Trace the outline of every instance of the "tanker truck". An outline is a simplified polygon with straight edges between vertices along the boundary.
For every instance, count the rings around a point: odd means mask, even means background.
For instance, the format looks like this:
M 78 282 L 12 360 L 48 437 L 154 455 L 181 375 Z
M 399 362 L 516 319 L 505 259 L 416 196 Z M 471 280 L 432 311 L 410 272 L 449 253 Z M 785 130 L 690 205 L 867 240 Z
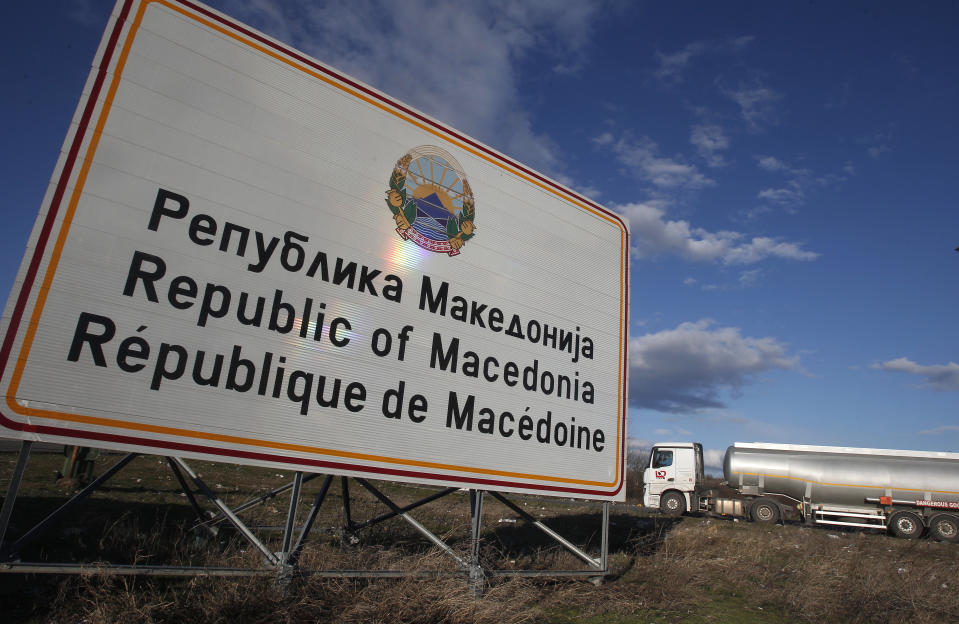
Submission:
M 721 496 L 705 487 L 702 444 L 690 442 L 654 444 L 644 476 L 643 505 L 670 515 L 681 515 L 689 511 L 725 516 L 742 517 L 758 522 L 776 523 L 794 515 L 807 524 L 883 530 L 901 538 L 916 539 L 926 532 L 935 540 L 959 541 L 959 453 L 759 443 L 737 443 L 727 449 L 724 462 L 724 484 L 739 495 Z

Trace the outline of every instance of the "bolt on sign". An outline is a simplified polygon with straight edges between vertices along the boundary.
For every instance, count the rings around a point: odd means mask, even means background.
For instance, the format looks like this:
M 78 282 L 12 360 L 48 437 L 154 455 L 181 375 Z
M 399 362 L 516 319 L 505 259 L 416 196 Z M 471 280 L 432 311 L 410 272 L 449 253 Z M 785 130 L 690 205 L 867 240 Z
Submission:
M 120 0 L 109 21 L 3 317 L 1 436 L 402 481 L 607 500 L 623 500 L 627 389 L 629 231 L 621 217 L 450 127 L 201 4 L 184 0 Z

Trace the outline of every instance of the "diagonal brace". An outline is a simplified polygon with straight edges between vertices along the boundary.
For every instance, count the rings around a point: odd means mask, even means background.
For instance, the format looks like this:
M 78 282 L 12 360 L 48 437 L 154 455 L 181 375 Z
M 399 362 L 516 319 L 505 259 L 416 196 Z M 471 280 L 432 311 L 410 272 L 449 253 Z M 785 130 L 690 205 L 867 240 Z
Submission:
M 591 566 L 601 570 L 603 569 L 603 562 L 595 559 L 583 551 L 525 511 L 513 503 L 497 492 L 489 491 L 491 495 L 549 536 Z
M 183 492 L 188 499 L 199 520 L 193 528 L 202 527 L 214 538 L 217 534 L 217 528 L 204 521 L 208 518 L 197 501 L 176 463 L 170 457 L 166 457 L 167 462 L 178 482 Z
M 305 477 L 301 471 L 296 471 L 294 478 L 287 520 L 285 526 L 281 551 L 280 555 L 281 563 L 286 564 L 289 562 L 291 551 L 297 506 L 299 501 L 301 487 Z
M 52 524 L 95 491 L 105 482 L 136 457 L 138 453 L 129 453 L 121 459 L 114 465 L 81 490 L 75 494 L 60 507 L 41 521 L 6 550 L 0 558 L 5 559 L 15 556 L 20 550 L 43 534 Z
M 22 440 L 20 450 L 15 468 L 8 487 L 7 495 L 0 510 L 0 553 L 2 553 L 7 531 L 15 502 L 19 491 L 21 480 L 29 458 L 33 442 L 29 440 Z
M 470 570 L 472 566 L 469 562 L 458 554 L 440 538 L 405 512 L 390 499 L 365 480 L 360 478 L 354 478 L 358 483 L 370 492 L 397 515 L 401 517 L 409 523 L 435 545 L 444 551 L 460 565 L 463 569 Z
M 362 523 L 353 523 L 350 529 L 356 531 L 373 525 L 405 513 L 441 498 L 459 490 L 460 489 L 451 487 L 435 493 L 427 497 L 413 503 L 385 513 Z
M 181 458 L 177 457 L 170 458 L 191 478 L 201 491 L 230 521 L 247 540 L 247 541 L 261 552 L 270 564 L 276 566 L 280 564 L 279 558 L 256 537 L 252 532 L 233 512 Z
M 287 559 L 287 563 L 293 566 L 297 565 L 303 547 L 326 497 L 333 479 L 333 475 L 326 475 L 320 490 L 315 497 L 313 504 L 301 530 L 300 534 Z
M 257 505 L 275 497 L 284 492 L 293 488 L 295 483 L 291 482 L 270 491 L 245 502 L 233 508 L 234 513 L 239 513 L 249 508 Z M 202 524 L 217 524 L 227 519 L 223 515 L 217 514 L 216 516 L 203 520 Z M 322 475 L 316 474 L 310 474 L 304 476 L 302 480 L 303 484 Z M 199 523 L 191 528 L 195 528 L 194 529 L 198 527 Z

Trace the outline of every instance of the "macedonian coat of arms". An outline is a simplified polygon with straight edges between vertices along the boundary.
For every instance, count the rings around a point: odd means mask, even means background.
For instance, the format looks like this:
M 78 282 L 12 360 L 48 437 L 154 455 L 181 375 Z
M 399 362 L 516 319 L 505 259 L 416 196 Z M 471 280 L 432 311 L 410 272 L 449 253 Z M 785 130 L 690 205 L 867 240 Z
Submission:
M 395 164 L 386 193 L 386 201 L 395 221 L 397 234 L 425 249 L 454 256 L 459 254 L 465 243 L 475 235 L 475 204 L 472 190 L 460 165 L 449 153 L 439 147 L 426 145 L 414 148 L 401 157 Z

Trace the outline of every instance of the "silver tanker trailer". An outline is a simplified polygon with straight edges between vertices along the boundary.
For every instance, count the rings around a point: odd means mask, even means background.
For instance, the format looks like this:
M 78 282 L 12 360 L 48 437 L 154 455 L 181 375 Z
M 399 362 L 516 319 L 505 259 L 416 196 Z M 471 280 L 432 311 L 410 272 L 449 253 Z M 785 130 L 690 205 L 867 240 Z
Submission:
M 911 539 L 919 537 L 927 530 L 931 538 L 947 541 L 959 541 L 959 453 L 757 443 L 738 443 L 727 449 L 724 464 L 725 484 L 738 491 L 739 497 L 721 497 L 705 487 L 701 443 L 679 442 L 653 445 L 649 466 L 644 473 L 643 504 L 671 515 L 679 515 L 689 510 L 749 518 L 755 521 L 774 523 L 795 512 L 806 523 L 887 530 L 896 536 Z

